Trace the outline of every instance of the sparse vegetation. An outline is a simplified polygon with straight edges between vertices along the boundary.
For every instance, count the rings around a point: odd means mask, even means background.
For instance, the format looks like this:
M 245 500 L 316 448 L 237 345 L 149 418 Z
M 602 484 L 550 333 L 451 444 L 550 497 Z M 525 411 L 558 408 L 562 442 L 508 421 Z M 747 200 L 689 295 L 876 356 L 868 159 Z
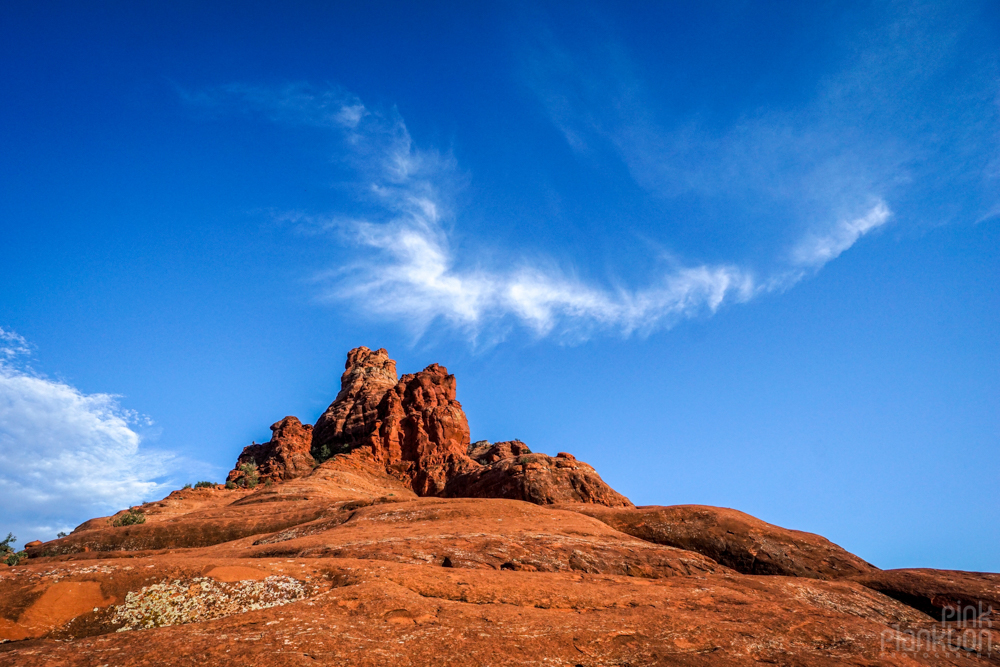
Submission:
M 229 480 L 224 484 L 225 489 L 230 490 L 237 488 L 236 484 L 233 481 Z
M 61 538 L 69 536 L 68 535 L 68 533 L 64 532 L 65 531 L 61 531 L 57 533 L 57 538 Z
M 213 488 L 217 486 L 214 482 L 206 481 L 200 481 L 194 484 L 194 489 L 205 488 Z
M 254 488 L 258 485 L 259 479 L 259 475 L 256 464 L 252 462 L 249 462 L 238 465 L 238 470 L 244 474 L 237 481 L 237 485 L 250 489 Z
M 526 456 L 521 456 L 518 460 L 521 465 L 525 465 L 529 463 L 530 462 L 530 458 Z
M 272 480 L 269 478 L 265 480 L 264 485 L 265 487 L 269 488 L 274 485 L 273 484 Z
M 187 490 L 192 488 L 192 486 L 189 482 L 182 487 L 182 490 Z
M 19 552 L 15 551 L 13 545 L 17 539 L 12 533 L 8 533 L 8 535 L 4 540 L 0 541 L 0 560 L 10 566 L 14 566 L 27 558 L 27 553 L 23 550 Z
M 139 509 L 131 508 L 125 513 L 113 518 L 110 522 L 112 526 L 117 527 L 127 526 L 131 525 L 142 524 L 146 522 L 146 517 Z

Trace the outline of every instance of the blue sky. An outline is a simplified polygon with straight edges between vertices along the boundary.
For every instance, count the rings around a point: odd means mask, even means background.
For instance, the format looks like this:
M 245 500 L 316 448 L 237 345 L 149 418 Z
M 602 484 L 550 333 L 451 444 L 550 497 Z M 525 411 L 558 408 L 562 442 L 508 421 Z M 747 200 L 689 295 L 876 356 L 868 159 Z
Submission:
M 432 8 L 392 3 L 109 3 L 85 9 L 71 3 L 6 6 L 0 24 L 0 239 L 0 503 L 5 523 L 24 543 L 202 478 L 221 480 L 244 444 L 267 439 L 269 425 L 289 413 L 311 423 L 336 395 L 347 349 L 385 346 L 405 373 L 438 361 L 454 372 L 475 440 L 521 438 L 539 452 L 573 451 L 638 504 L 700 503 L 733 507 L 787 527 L 820 533 L 880 566 L 1000 570 L 1000 510 L 991 497 L 1000 479 L 1000 256 L 1000 12 L 989 3 L 694 3 L 687 8 L 665 3 L 441 3 Z

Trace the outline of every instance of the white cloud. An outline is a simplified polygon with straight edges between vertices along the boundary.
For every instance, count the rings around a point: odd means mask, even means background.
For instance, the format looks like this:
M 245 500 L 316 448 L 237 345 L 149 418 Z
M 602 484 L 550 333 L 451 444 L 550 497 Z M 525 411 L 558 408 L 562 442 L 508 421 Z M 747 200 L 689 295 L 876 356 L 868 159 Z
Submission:
M 540 336 L 557 335 L 571 340 L 586 337 L 599 330 L 630 334 L 668 328 L 681 319 L 714 313 L 728 303 L 743 303 L 762 293 L 785 289 L 845 250 L 862 235 L 889 219 L 888 208 L 880 201 L 868 214 L 812 235 L 796 247 L 794 264 L 760 280 L 752 270 L 731 264 L 670 264 L 652 274 L 643 287 L 618 289 L 587 282 L 545 260 L 515 259 L 498 268 L 461 261 L 477 254 L 456 246 L 450 227 L 456 217 L 448 203 L 461 180 L 452 156 L 416 147 L 405 124 L 394 109 L 386 113 L 368 108 L 357 98 L 338 89 L 324 92 L 301 83 L 278 90 L 233 85 L 190 98 L 218 105 L 237 99 L 241 108 L 257 109 L 278 121 L 324 126 L 343 135 L 348 159 L 362 179 L 357 194 L 374 205 L 370 218 L 325 218 L 301 214 L 279 216 L 314 230 L 335 231 L 348 243 L 368 250 L 325 276 L 327 299 L 353 302 L 361 313 L 399 321 L 420 335 L 439 323 L 461 330 L 476 340 L 498 341 L 513 322 Z
M 811 234 L 802 240 L 792 252 L 795 263 L 805 266 L 820 266 L 834 259 L 850 247 L 862 236 L 872 230 L 885 224 L 892 215 L 885 202 L 879 201 L 863 216 L 852 220 L 843 220 L 826 233 L 821 235 Z
M 43 377 L 19 365 L 12 354 L 0 360 L 0 488 L 4 525 L 0 525 L 0 532 L 13 531 L 23 542 L 35 538 L 51 539 L 56 531 L 71 528 L 84 520 L 121 509 L 149 498 L 164 488 L 153 479 L 164 474 L 167 457 L 140 451 L 141 438 L 135 427 L 139 416 L 121 407 L 116 396 L 108 394 L 85 394 L 69 384 Z M 1 332 L 0 339 L 6 343 L 14 340 L 21 348 L 17 355 L 25 354 L 28 346 L 24 339 L 10 332 Z
M 0 327 L 0 361 L 22 355 L 26 355 L 30 353 L 30 347 L 28 343 L 24 338 L 12 331 L 7 331 Z

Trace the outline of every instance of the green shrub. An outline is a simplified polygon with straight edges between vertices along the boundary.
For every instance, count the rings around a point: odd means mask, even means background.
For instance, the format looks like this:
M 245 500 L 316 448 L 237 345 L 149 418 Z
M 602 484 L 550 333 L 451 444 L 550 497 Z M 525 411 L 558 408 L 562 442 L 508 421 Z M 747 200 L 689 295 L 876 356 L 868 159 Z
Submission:
M 237 483 L 245 488 L 251 489 L 256 487 L 259 481 L 259 475 L 256 464 L 252 462 L 248 462 L 238 466 L 238 470 L 242 472 L 243 476 L 238 479 Z
M 12 566 L 18 565 L 21 561 L 26 560 L 28 556 L 26 551 L 14 552 L 12 549 L 8 554 L 4 561 L 7 565 Z
M 213 488 L 217 485 L 213 482 L 205 481 L 200 481 L 194 484 L 194 489 L 205 488 Z
M 129 509 L 126 513 L 113 518 L 110 522 L 112 526 L 119 527 L 146 523 L 146 516 L 140 511 L 136 509 Z
M 65 531 L 61 531 L 57 533 L 57 538 L 61 538 L 69 536 L 68 535 L 68 533 L 64 532 Z
M 12 533 L 8 533 L 8 535 L 4 540 L 0 541 L 0 560 L 10 566 L 14 566 L 18 564 L 23 560 L 27 559 L 27 555 L 26 551 L 16 552 L 12 545 L 15 543 L 17 538 Z
M 225 483 L 225 489 L 231 490 L 237 488 L 236 484 L 233 481 L 229 480 Z
M 190 483 L 183 485 L 182 490 L 192 489 L 192 485 Z

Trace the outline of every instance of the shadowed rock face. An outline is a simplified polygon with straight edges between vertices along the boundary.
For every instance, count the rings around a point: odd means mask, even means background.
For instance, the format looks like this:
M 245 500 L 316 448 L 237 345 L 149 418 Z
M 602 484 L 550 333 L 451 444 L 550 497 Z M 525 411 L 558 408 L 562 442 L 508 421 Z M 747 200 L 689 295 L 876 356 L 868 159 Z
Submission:
M 315 460 L 322 461 L 336 454 L 345 453 L 367 442 L 370 435 L 376 428 L 379 405 L 386 393 L 397 384 L 396 362 L 389 358 L 386 349 L 371 350 L 363 346 L 351 350 L 348 354 L 345 370 L 341 378 L 341 389 L 334 401 L 315 423 L 312 445 L 312 453 Z
M 271 425 L 272 437 L 269 442 L 246 447 L 240 455 L 234 468 L 228 475 L 227 480 L 235 482 L 245 474 L 238 468 L 243 464 L 252 463 L 257 466 L 260 481 L 270 481 L 275 482 L 292 479 L 310 474 L 314 467 L 314 460 L 310 453 L 313 429 L 311 425 L 303 424 L 295 416 L 289 416 Z
M 974 627 L 985 627 L 987 622 L 1000 631 L 1000 574 L 926 569 L 904 569 L 880 571 L 875 569 L 869 573 L 853 578 L 859 583 L 922 611 L 939 620 L 957 622 Z

